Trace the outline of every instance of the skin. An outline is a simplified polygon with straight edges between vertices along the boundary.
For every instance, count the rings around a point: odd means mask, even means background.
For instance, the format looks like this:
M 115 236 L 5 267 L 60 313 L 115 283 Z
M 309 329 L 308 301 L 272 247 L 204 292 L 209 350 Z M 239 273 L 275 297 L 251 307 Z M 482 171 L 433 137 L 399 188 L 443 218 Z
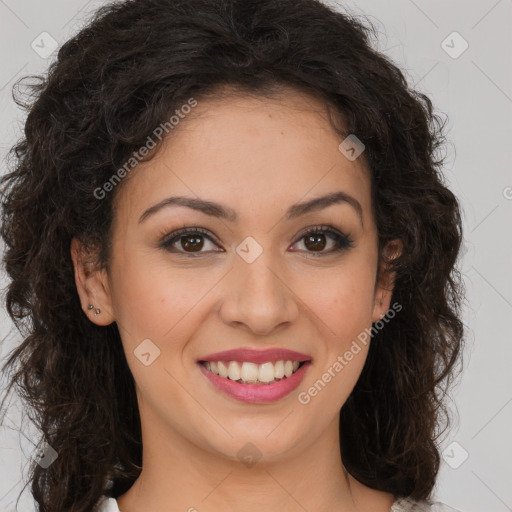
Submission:
M 153 160 L 138 165 L 116 195 L 112 259 L 109 270 L 90 270 L 80 244 L 74 239 L 71 248 L 77 287 L 84 311 L 98 326 L 117 322 L 130 369 L 135 380 L 142 427 L 143 447 L 143 472 L 134 484 L 118 501 L 121 512 L 159 511 L 292 512 L 335 510 L 350 512 L 389 512 L 394 496 L 365 487 L 343 469 L 339 443 L 339 411 L 359 378 L 368 350 L 368 344 L 306 406 L 299 403 L 296 395 L 312 386 L 362 332 L 389 310 L 393 277 L 383 265 L 381 279 L 377 282 L 377 232 L 372 213 L 369 176 L 362 157 L 350 162 L 337 148 L 342 140 L 329 124 L 322 103 L 306 95 L 290 90 L 272 101 L 235 95 L 227 100 L 203 100 L 175 129 Z M 214 388 L 197 367 L 196 359 L 216 351 L 244 347 L 259 349 L 281 347 L 309 354 L 314 360 L 299 388 L 273 404 L 249 404 L 232 399 Z M 165 207 L 139 224 L 139 218 L 146 209 L 175 194 L 216 201 L 237 211 L 238 222 L 215 218 L 183 206 Z M 362 221 L 352 205 L 342 202 L 289 221 L 282 218 L 289 205 L 341 190 L 355 198 L 362 206 Z M 203 237 L 202 256 L 195 258 L 178 240 L 173 253 L 158 246 L 164 236 L 185 226 L 206 228 L 219 242 Z M 326 234 L 318 257 L 302 235 L 303 229 L 321 224 L 351 236 L 354 247 L 328 254 L 338 244 Z M 234 251 L 248 235 L 261 245 L 263 253 L 250 265 Z M 143 339 L 149 339 L 160 349 L 160 355 L 147 367 L 133 354 Z M 236 454 L 249 442 L 256 446 L 262 458 L 249 468 Z M 102 310 L 98 316 L 87 310 L 88 303 Z M 397 243 L 386 249 L 397 251 Z

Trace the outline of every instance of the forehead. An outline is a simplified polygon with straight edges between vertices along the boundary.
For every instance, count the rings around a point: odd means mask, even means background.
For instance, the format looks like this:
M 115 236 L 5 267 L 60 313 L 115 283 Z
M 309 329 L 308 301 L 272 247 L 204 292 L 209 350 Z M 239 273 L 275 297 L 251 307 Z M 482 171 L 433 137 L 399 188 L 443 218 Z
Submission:
M 197 106 L 188 114 L 181 118 L 179 124 L 167 137 L 154 158 L 137 166 L 122 191 L 119 206 L 129 206 L 134 215 L 170 195 L 184 195 L 221 202 L 240 212 L 240 217 L 253 217 L 256 212 L 284 209 L 291 203 L 340 190 L 355 196 L 365 210 L 370 208 L 370 181 L 363 157 L 351 162 L 340 152 L 339 145 L 343 138 L 330 124 L 328 113 L 322 101 L 307 94 L 293 90 L 284 90 L 277 96 L 259 97 L 236 94 L 197 100 Z

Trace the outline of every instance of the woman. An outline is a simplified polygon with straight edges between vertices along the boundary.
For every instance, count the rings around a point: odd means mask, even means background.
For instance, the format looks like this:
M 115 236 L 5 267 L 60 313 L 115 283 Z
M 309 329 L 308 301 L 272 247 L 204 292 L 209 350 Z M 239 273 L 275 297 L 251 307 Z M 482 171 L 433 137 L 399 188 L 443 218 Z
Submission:
M 4 260 L 10 278 L 6 306 L 13 320 L 27 329 L 25 339 L 7 361 L 13 380 L 34 412 L 45 443 L 31 469 L 32 492 L 41 512 L 122 511 L 333 510 L 375 512 L 451 510 L 431 500 L 440 461 L 437 440 L 448 420 L 442 399 L 454 373 L 462 347 L 461 282 L 455 265 L 462 239 L 458 201 L 443 183 L 436 151 L 442 142 L 442 125 L 428 97 L 409 89 L 400 70 L 370 47 L 368 26 L 315 0 L 134 0 L 101 7 L 91 23 L 62 47 L 47 77 L 31 85 L 34 101 L 25 103 L 28 113 L 24 137 L 13 150 L 16 165 L 3 181 L 3 237 L 7 248 Z

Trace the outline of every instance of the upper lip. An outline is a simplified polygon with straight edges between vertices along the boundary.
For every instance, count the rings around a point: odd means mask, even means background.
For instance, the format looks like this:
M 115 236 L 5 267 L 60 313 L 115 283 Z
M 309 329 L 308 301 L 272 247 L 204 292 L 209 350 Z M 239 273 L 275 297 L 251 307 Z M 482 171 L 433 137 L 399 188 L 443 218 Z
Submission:
M 250 362 L 260 364 L 267 362 L 273 362 L 281 360 L 287 360 L 303 362 L 304 361 L 309 361 L 313 358 L 306 354 L 286 349 L 278 348 L 261 350 L 257 350 L 249 348 L 243 348 L 239 349 L 235 349 L 218 352 L 199 358 L 198 361 L 229 361 Z

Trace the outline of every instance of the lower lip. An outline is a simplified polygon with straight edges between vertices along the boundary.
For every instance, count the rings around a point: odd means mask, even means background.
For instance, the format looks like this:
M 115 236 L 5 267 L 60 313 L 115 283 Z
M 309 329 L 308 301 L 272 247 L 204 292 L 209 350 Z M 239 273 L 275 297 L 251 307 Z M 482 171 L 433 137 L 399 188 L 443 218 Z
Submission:
M 287 395 L 297 388 L 303 379 L 305 374 L 311 363 L 307 361 L 294 373 L 290 376 L 272 384 L 245 384 L 234 381 L 228 378 L 224 378 L 208 370 L 200 363 L 198 364 L 202 372 L 216 388 L 233 398 L 244 402 L 257 404 L 266 403 L 271 403 L 279 400 Z

